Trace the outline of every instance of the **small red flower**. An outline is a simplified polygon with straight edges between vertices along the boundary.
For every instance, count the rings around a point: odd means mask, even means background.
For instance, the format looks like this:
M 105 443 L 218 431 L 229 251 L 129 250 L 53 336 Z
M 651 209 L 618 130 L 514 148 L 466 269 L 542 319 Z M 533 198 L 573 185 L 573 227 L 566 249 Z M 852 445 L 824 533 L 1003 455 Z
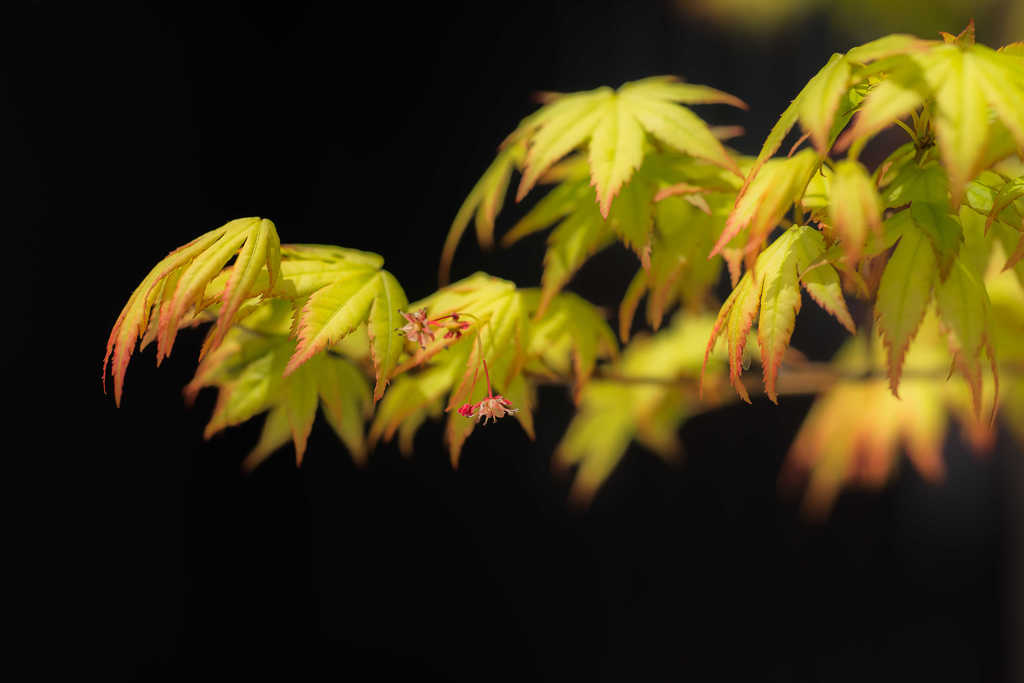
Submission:
M 483 417 L 483 424 L 487 424 L 488 418 L 493 422 L 506 415 L 517 413 L 519 409 L 513 408 L 511 402 L 499 394 L 493 394 L 489 378 L 489 373 L 486 360 L 483 360 L 488 393 L 486 398 L 475 404 L 467 403 L 461 406 L 458 410 L 459 414 L 466 418 L 475 419 L 478 423 Z
M 398 312 L 406 319 L 407 324 L 398 330 L 403 336 L 417 344 L 422 348 L 425 348 L 427 344 L 434 342 L 434 336 L 433 332 L 430 328 L 430 321 L 427 317 L 427 309 L 423 308 L 418 311 L 407 313 L 400 311 Z
M 446 331 L 444 339 L 460 338 L 464 330 L 470 326 L 469 322 L 461 321 L 458 312 L 432 319 L 427 317 L 427 309 L 423 308 L 412 313 L 398 312 L 406 319 L 407 324 L 397 330 L 401 334 L 421 347 L 426 348 L 427 344 L 434 342 L 435 338 L 434 332 L 430 327 L 444 327 Z M 451 323 L 442 322 L 450 319 Z

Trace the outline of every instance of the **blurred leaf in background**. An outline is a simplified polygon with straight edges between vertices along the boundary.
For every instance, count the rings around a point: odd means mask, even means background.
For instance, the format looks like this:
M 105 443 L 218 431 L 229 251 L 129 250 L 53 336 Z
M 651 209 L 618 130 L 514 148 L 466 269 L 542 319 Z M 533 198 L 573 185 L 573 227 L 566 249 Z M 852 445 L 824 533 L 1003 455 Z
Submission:
M 853 41 L 862 42 L 877 36 L 892 33 L 910 33 L 926 38 L 932 38 L 951 27 L 962 27 L 973 18 L 982 31 L 978 38 L 981 42 L 1000 45 L 1019 39 L 1024 33 L 1024 3 L 1014 0 L 909 0 L 898 2 L 890 0 L 674 0 L 675 6 L 682 14 L 715 24 L 720 28 L 760 37 L 766 41 L 772 40 L 781 30 L 798 28 L 797 24 L 822 17 L 839 33 L 847 35 Z

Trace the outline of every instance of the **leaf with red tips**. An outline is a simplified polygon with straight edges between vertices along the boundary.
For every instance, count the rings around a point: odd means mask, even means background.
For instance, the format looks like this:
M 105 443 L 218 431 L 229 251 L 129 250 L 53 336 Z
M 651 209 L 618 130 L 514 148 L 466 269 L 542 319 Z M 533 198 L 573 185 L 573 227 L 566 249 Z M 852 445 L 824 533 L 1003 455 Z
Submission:
M 382 271 L 377 275 L 379 287 L 370 309 L 367 324 L 371 354 L 376 380 L 373 396 L 374 403 L 380 399 L 403 351 L 403 340 L 393 332 L 403 324 L 400 312 L 406 309 L 408 303 L 405 293 L 396 279 L 388 271 Z
M 824 156 L 832 142 L 829 136 L 841 100 L 850 87 L 851 71 L 851 64 L 842 54 L 833 54 L 828 63 L 814 76 L 801 93 L 799 108 L 799 120 L 802 127 L 808 134 L 820 154 Z
M 973 18 L 971 18 L 968 24 L 962 32 L 956 36 L 943 31 L 940 34 L 946 43 L 961 46 L 971 46 L 975 44 L 975 27 Z
M 826 261 L 817 265 L 818 261 L 827 258 L 823 237 L 819 231 L 803 228 L 793 244 L 801 284 L 818 306 L 829 313 L 852 334 L 856 333 L 855 325 L 847 307 L 839 277 L 834 267 Z
M 483 248 L 489 248 L 493 242 L 494 225 L 496 217 L 502 208 L 513 169 L 522 164 L 526 146 L 522 144 L 514 144 L 502 149 L 466 198 L 452 222 L 443 247 L 439 268 L 439 281 L 443 286 L 449 283 L 451 265 L 455 250 L 462 236 L 475 214 L 476 228 L 478 241 Z
M 300 365 L 346 336 L 368 319 L 371 307 L 381 290 L 380 272 L 371 270 L 358 270 L 338 278 L 335 282 L 316 291 L 309 297 L 296 318 L 298 345 L 285 370 L 285 375 L 294 372 Z
M 602 216 L 608 218 L 612 200 L 641 165 L 644 155 L 644 130 L 631 112 L 626 98 L 615 97 L 602 105 L 601 119 L 594 129 L 590 142 L 588 159 L 591 172 L 591 183 L 594 187 Z
M 942 392 L 937 390 L 934 382 L 911 380 L 904 382 L 902 400 L 891 395 L 883 380 L 858 381 L 838 382 L 817 397 L 790 448 L 779 479 L 783 488 L 790 488 L 801 480 L 807 480 L 802 507 L 803 514 L 819 519 L 825 518 L 842 488 L 849 486 L 879 488 L 898 470 L 897 461 L 904 449 L 912 464 L 926 480 L 936 482 L 943 477 L 942 445 L 947 428 L 948 412 Z M 871 368 L 862 361 L 871 355 L 863 337 L 856 337 L 842 348 L 834 361 L 842 371 L 852 374 L 863 373 Z
M 161 308 L 157 338 L 157 362 L 168 356 L 171 351 L 178 327 L 178 323 L 189 309 L 198 303 L 203 296 L 207 286 L 248 239 L 252 228 L 260 223 L 258 218 L 239 219 L 228 224 L 223 236 L 182 268 L 173 296 L 168 306 Z
M 549 167 L 578 146 L 587 141 L 605 113 L 604 103 L 614 97 L 612 89 L 604 87 L 591 91 L 561 98 L 549 105 L 552 114 L 529 136 L 528 148 L 523 168 L 523 174 L 516 195 L 516 201 L 521 201 Z
M 726 325 L 730 373 L 728 379 L 741 398 L 747 403 L 751 402 L 748 392 L 740 380 L 744 364 L 744 352 L 748 339 L 748 333 L 751 329 L 758 313 L 763 280 L 749 272 L 743 276 L 736 288 L 736 298 L 731 308 Z
M 266 219 L 262 219 L 247 230 L 244 242 L 238 252 L 221 298 L 221 307 L 211 337 L 210 348 L 216 348 L 236 319 L 236 315 L 243 301 L 254 294 L 256 282 L 261 272 L 267 274 L 268 288 L 272 288 L 280 276 L 280 241 L 272 222 Z
M 719 254 L 729 242 L 744 229 L 748 229 L 747 252 L 754 254 L 770 233 L 799 198 L 818 164 L 818 158 L 812 150 L 804 149 L 792 158 L 772 160 L 766 163 L 745 193 L 740 195 L 733 210 L 727 219 L 725 227 L 710 255 Z
M 645 269 L 649 268 L 649 254 L 654 223 L 654 198 L 657 188 L 654 182 L 644 174 L 638 174 L 622 191 L 607 217 L 608 226 L 624 245 L 634 251 L 641 260 Z
M 627 83 L 619 91 L 623 93 L 645 98 L 657 99 L 685 104 L 727 104 L 745 110 L 749 109 L 748 105 L 740 99 L 734 96 L 707 86 L 697 85 L 681 82 L 674 76 L 654 76 Z
M 730 296 L 721 308 L 705 353 L 706 358 L 714 346 L 715 340 L 724 328 L 729 342 L 730 381 L 743 400 L 749 401 L 749 396 L 740 379 L 745 364 L 743 356 L 747 335 L 758 318 L 758 341 L 766 391 L 771 400 L 778 401 L 775 386 L 779 367 L 787 350 L 801 302 L 799 286 L 801 281 L 816 302 L 832 314 L 852 333 L 854 326 L 843 298 L 838 275 L 828 262 L 817 263 L 825 253 L 823 236 L 810 226 L 795 226 L 784 233 L 759 255 L 755 269 L 744 274 Z
M 262 225 L 259 218 L 247 218 L 232 221 L 203 235 L 171 253 L 154 267 L 133 293 L 118 318 L 109 337 L 103 365 L 104 388 L 108 362 L 113 358 L 112 373 L 114 377 L 115 403 L 120 404 L 127 365 L 137 342 L 147 333 L 158 338 L 158 362 L 170 352 L 174 334 L 184 321 L 192 322 L 198 314 L 204 290 L 244 242 L 252 227 Z M 233 295 L 238 301 L 257 292 L 252 279 L 247 279 L 245 284 L 236 284 Z M 271 250 L 261 257 L 260 268 L 276 269 Z M 264 229 L 268 246 L 272 241 L 273 224 L 266 221 L 269 226 Z M 226 317 L 234 318 L 238 307 Z
M 1009 270 L 1013 268 L 1024 259 L 1024 233 L 1018 239 L 1017 245 L 1012 253 L 1011 253 L 1002 269 L 1003 270 Z
M 875 315 L 886 349 L 890 390 L 897 396 L 904 360 L 911 342 L 916 334 L 931 299 L 933 286 L 938 274 L 934 252 L 928 240 L 920 230 L 908 225 L 887 264 L 879 285 L 875 306 Z
M 990 304 L 988 295 L 979 273 L 974 272 L 958 257 L 954 262 L 947 278 L 936 287 L 935 294 L 936 306 L 940 319 L 947 330 L 950 350 L 956 360 L 956 364 L 971 385 L 976 415 L 981 413 L 981 381 L 980 358 L 984 346 L 991 337 Z
M 287 301 L 271 300 L 259 306 L 249 318 L 245 330 L 234 326 L 227 334 L 223 343 L 204 358 L 194 378 L 186 388 L 186 396 L 190 401 L 203 387 L 217 387 L 219 391 L 216 407 L 205 432 L 207 439 L 226 427 L 240 424 L 265 411 L 269 410 L 259 442 L 243 463 L 243 469 L 251 470 L 290 440 L 294 442 L 297 461 L 301 464 L 319 397 L 328 421 L 359 463 L 365 458 L 364 421 L 370 406 L 370 390 L 365 378 L 350 362 L 337 356 L 317 355 L 286 378 L 283 374 L 284 368 L 295 347 L 295 341 L 288 336 L 291 307 Z
M 778 403 L 775 384 L 784 353 L 789 344 L 801 303 L 796 252 L 783 240 L 788 236 L 791 241 L 797 234 L 788 232 L 759 259 L 757 268 L 763 275 L 760 309 L 758 317 L 758 341 L 761 353 L 763 378 L 766 394 L 773 403 Z
M 855 265 L 859 259 L 869 232 L 881 236 L 882 230 L 881 202 L 873 182 L 865 169 L 858 161 L 844 160 L 835 165 L 833 174 L 830 179 L 829 213 L 832 225 L 839 239 L 849 264 Z

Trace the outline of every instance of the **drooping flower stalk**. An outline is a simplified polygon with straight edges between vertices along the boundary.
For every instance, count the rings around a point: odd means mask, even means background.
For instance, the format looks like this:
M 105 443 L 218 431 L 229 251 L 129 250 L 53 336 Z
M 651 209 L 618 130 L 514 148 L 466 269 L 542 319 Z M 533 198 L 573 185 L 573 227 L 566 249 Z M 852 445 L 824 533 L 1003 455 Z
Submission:
M 495 395 L 492 389 L 486 359 L 483 359 L 487 392 L 487 397 L 475 404 L 467 403 L 461 406 L 458 410 L 459 414 L 468 418 L 475 419 L 479 422 L 483 416 L 483 424 L 487 424 L 488 419 L 494 422 L 508 414 L 518 413 L 519 408 L 513 408 L 511 402 L 499 394 Z

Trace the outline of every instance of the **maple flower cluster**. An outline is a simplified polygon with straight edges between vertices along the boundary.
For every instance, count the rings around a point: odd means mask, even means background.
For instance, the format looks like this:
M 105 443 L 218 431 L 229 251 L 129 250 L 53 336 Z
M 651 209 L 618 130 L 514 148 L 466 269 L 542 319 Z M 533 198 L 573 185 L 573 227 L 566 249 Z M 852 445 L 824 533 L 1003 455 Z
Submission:
M 408 323 L 397 330 L 404 336 L 418 345 L 422 348 L 435 341 L 435 335 L 432 327 L 443 327 L 446 331 L 444 339 L 461 337 L 463 331 L 469 327 L 470 323 L 465 321 L 461 321 L 458 312 L 432 319 L 427 317 L 427 308 L 421 308 L 420 310 L 409 313 L 398 311 Z
M 463 331 L 469 327 L 469 323 L 461 320 L 459 313 L 453 313 L 432 319 L 428 317 L 426 307 L 409 313 L 399 312 L 407 322 L 398 332 L 422 348 L 435 341 L 435 334 L 432 327 L 443 327 L 446 331 L 444 339 L 461 337 Z M 494 394 L 491 386 L 487 361 L 483 360 L 487 389 L 487 397 L 476 403 L 467 403 L 458 408 L 458 413 L 464 417 L 478 421 L 483 417 L 483 424 L 487 424 L 488 420 L 495 422 L 506 415 L 517 413 L 519 408 L 513 408 L 511 402 L 499 394 Z
M 466 418 L 475 419 L 478 423 L 483 417 L 483 424 L 487 424 L 488 418 L 493 422 L 506 415 L 518 412 L 519 408 L 513 408 L 511 402 L 499 394 L 493 395 L 486 358 L 483 363 L 487 385 L 487 397 L 476 403 L 466 403 L 458 409 L 459 414 Z
M 495 422 L 500 418 L 508 414 L 514 414 L 520 410 L 517 408 L 512 408 L 512 403 L 499 394 L 497 395 L 491 395 L 475 404 L 467 403 L 462 406 L 458 409 L 459 414 L 466 418 L 475 419 L 479 422 L 481 417 L 483 418 L 483 424 L 487 424 L 488 418 Z

